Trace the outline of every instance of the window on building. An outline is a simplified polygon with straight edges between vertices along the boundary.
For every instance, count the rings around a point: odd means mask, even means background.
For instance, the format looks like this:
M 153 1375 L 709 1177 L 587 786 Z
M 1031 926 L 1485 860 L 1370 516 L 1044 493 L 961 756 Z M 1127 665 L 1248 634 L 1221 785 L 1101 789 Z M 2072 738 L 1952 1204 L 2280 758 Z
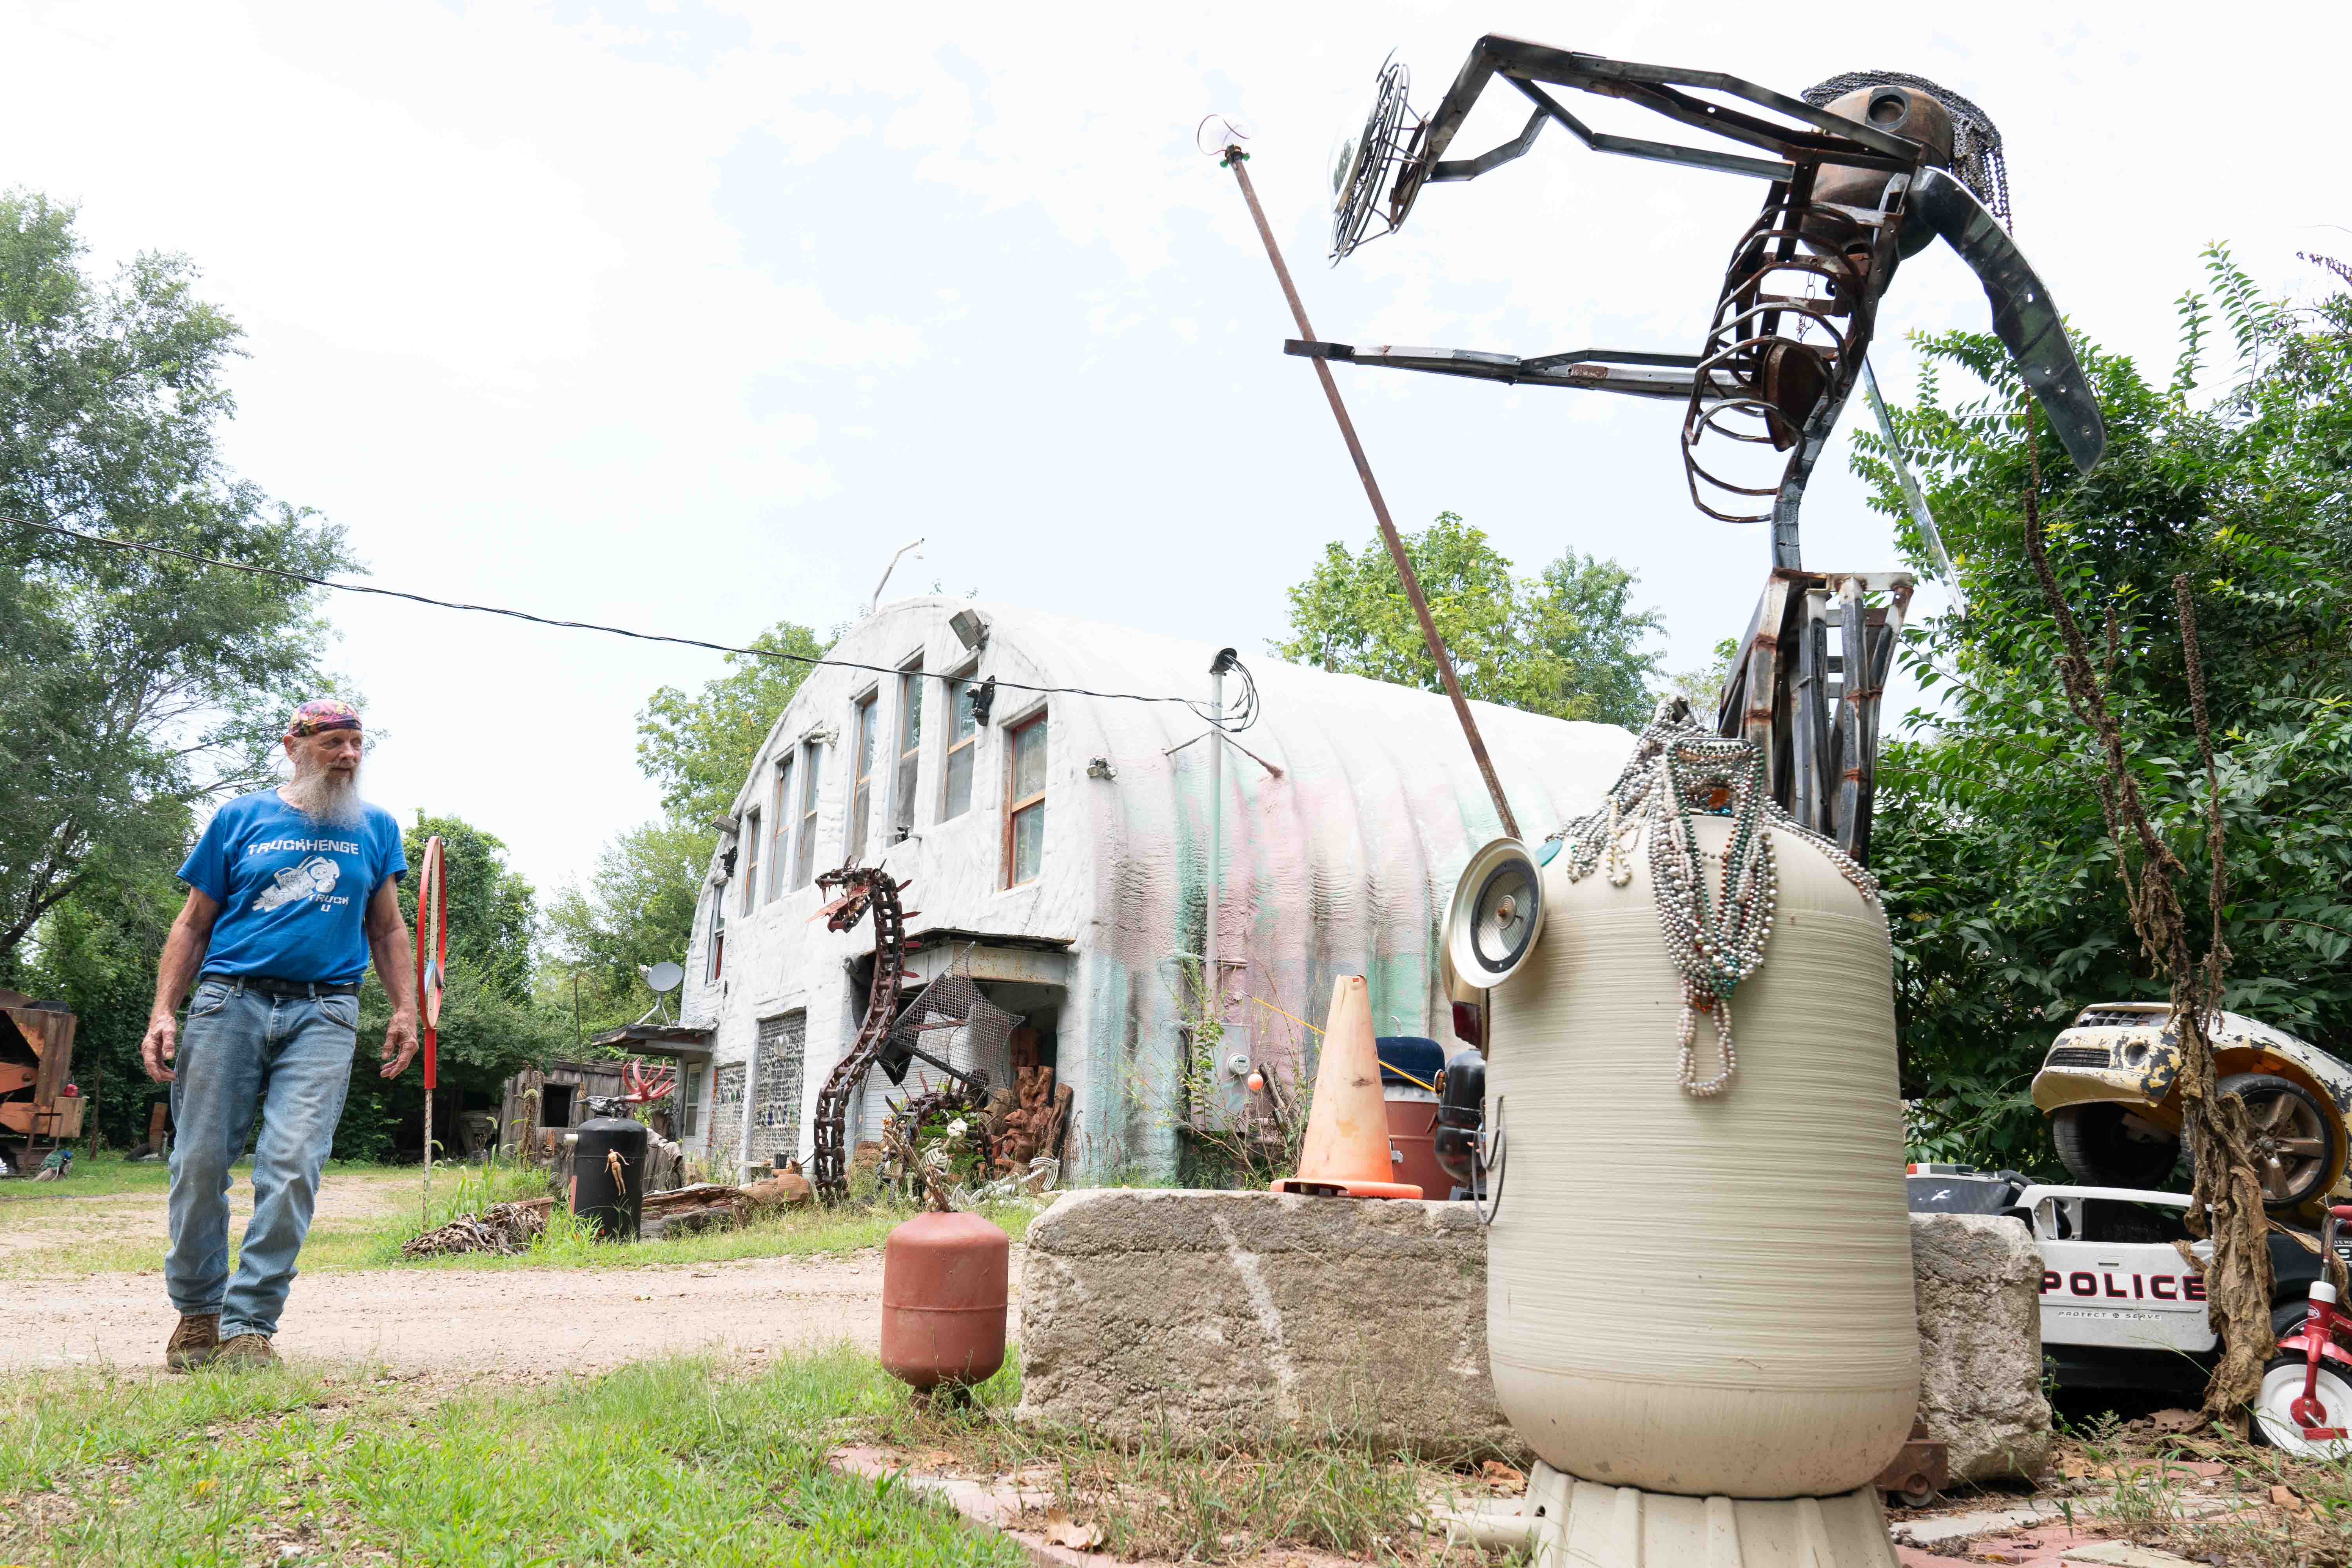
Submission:
M 572 1124 L 572 1103 L 574 1085 L 556 1083 L 542 1083 L 540 1126 L 553 1128 L 567 1128 Z
M 851 782 L 845 860 L 856 861 L 866 849 L 868 818 L 870 815 L 872 778 L 877 751 L 877 692 L 868 692 L 856 702 L 852 724 Z
M 814 876 L 815 829 L 821 778 L 822 748 L 813 741 L 803 747 L 799 765 L 801 799 L 793 886 L 795 889 L 811 885 Z
M 901 670 L 898 681 L 898 753 L 893 788 L 893 843 L 905 839 L 915 826 L 917 784 L 921 731 L 923 684 L 919 659 Z
M 772 811 L 772 835 L 770 855 L 770 883 L 765 896 L 772 900 L 786 889 L 791 868 L 788 854 L 793 803 L 792 792 L 793 756 L 788 752 L 777 763 L 773 784 Z
M 976 671 L 976 666 L 961 672 L 947 684 L 948 746 L 945 762 L 941 821 L 960 816 L 971 807 L 977 746 L 978 726 L 971 711 L 969 697 L 971 689 L 969 678 Z
M 726 896 L 724 888 L 713 889 L 708 958 L 708 980 L 715 984 L 722 974 L 725 935 L 724 924 Z
M 1004 843 L 1007 887 L 1033 880 L 1041 870 L 1045 816 L 1047 725 L 1045 714 L 1041 713 L 1011 729 L 1008 734 L 1008 786 L 1006 794 Z
M 742 864 L 740 872 L 742 912 L 748 915 L 753 912 L 760 902 L 761 837 L 761 816 L 756 806 L 746 814 L 742 826 L 741 847 Z
M 698 1131 L 703 1068 L 700 1064 L 681 1062 L 678 1068 L 679 1140 L 695 1137 Z

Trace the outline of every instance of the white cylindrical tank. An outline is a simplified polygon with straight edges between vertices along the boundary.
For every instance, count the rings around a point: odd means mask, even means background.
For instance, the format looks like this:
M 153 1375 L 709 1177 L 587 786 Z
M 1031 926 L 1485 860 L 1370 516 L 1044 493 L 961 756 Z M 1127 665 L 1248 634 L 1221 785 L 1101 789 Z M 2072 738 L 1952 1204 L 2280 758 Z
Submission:
M 1570 883 L 1564 855 L 1542 870 L 1544 924 L 1528 957 L 1489 994 L 1488 1129 L 1505 1136 L 1498 1210 L 1489 1233 L 1488 1353 L 1501 1406 L 1520 1436 L 1552 1467 L 1581 1479 L 1661 1492 L 1754 1499 L 1826 1496 L 1863 1488 L 1895 1455 L 1910 1431 L 1920 1384 L 1888 941 L 1885 915 L 1811 842 L 1774 827 L 1780 908 L 1760 969 L 1737 987 L 1731 1004 L 1738 1074 L 1725 1094 L 1699 1099 L 1677 1085 L 1680 982 L 1661 936 L 1645 839 L 1631 845 L 1632 881 L 1618 888 L 1599 871 Z M 1730 821 L 1701 816 L 1695 828 L 1717 877 Z M 1696 1078 L 1705 1080 L 1720 1066 L 1710 1023 L 1699 1019 Z

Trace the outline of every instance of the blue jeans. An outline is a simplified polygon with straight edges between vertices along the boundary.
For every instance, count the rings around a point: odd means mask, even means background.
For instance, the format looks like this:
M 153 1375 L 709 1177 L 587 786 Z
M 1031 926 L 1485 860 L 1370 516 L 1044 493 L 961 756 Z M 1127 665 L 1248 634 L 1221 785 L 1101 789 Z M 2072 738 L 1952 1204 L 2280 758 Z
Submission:
M 180 1036 L 170 1097 L 177 1136 L 172 1152 L 166 1284 L 171 1301 L 184 1314 L 219 1314 L 222 1339 L 241 1333 L 274 1334 L 310 1224 L 320 1178 L 341 1116 L 353 1064 L 358 1005 L 355 996 L 280 997 L 235 984 L 206 980 L 194 993 Z M 233 1282 L 227 1268 L 228 1189 L 257 1112 L 262 1120 L 251 1173 L 256 1201 Z

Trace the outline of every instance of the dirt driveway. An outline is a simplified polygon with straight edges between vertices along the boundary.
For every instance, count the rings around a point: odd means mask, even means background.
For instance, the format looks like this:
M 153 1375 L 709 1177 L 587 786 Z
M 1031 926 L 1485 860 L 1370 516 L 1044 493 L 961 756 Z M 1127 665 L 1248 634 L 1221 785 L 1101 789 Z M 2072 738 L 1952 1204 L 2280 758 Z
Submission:
M 545 1372 L 593 1369 L 651 1356 L 707 1350 L 748 1356 L 845 1342 L 872 1350 L 878 1344 L 881 1258 L 872 1250 L 849 1255 L 770 1258 L 654 1268 L 310 1270 L 296 1279 L 276 1343 L 284 1355 L 339 1361 L 375 1361 L 399 1371 Z M 45 1232 L 43 1247 L 54 1247 L 58 1227 L 83 1229 L 117 1244 L 127 1235 L 163 1235 L 162 1195 L 120 1194 L 49 1205 L 0 1231 L 0 1263 L 9 1333 L 0 1337 L 0 1369 L 104 1363 L 134 1367 L 155 1364 L 174 1321 L 159 1271 L 58 1275 L 21 1274 L 7 1262 L 6 1237 L 30 1223 Z M 358 1211 L 392 1196 L 337 1190 L 331 1178 L 320 1194 L 321 1218 L 331 1205 Z M 1013 1325 L 1017 1332 L 1019 1260 L 1016 1247 Z

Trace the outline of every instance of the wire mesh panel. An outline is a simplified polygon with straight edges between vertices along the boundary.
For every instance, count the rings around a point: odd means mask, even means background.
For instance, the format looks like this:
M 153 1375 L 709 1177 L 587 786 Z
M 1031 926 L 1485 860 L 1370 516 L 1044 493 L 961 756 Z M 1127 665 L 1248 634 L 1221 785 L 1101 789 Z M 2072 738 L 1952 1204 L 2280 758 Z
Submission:
M 756 1076 L 752 1089 L 752 1119 L 747 1157 L 752 1163 L 769 1163 L 779 1155 L 789 1158 L 798 1153 L 805 1053 L 806 1015 L 803 1010 L 761 1023 L 755 1054 Z
M 932 1064 L 908 1054 L 917 1050 L 961 1072 L 986 1072 L 991 1087 L 1010 1087 L 1013 1081 L 1010 1035 L 1022 1017 L 993 1005 L 967 973 L 953 973 L 937 978 L 902 1009 L 879 1061 L 867 1074 L 858 1110 L 856 1141 L 878 1140 L 889 1100 L 901 1100 L 948 1085 L 948 1076 Z M 903 1081 L 893 1082 L 892 1071 L 899 1072 Z

